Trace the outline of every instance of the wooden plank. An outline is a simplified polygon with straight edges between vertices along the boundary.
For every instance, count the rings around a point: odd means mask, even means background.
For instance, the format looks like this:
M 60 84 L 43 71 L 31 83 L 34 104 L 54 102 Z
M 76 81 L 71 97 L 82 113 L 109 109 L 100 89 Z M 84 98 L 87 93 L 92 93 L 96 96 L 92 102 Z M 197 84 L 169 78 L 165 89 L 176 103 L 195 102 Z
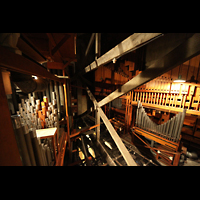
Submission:
M 167 112 L 175 113 L 182 112 L 183 110 L 183 108 L 173 107 L 166 106 L 164 105 L 159 105 L 147 103 L 142 103 L 143 107 L 148 108 L 155 108 L 155 109 Z M 186 112 L 186 114 L 199 115 L 200 115 L 200 111 L 193 110 L 187 109 Z M 132 101 L 132 105 L 137 106 L 137 102 Z
M 200 53 L 200 34 L 196 33 L 186 40 L 181 44 L 177 47 L 164 56 L 159 59 L 158 59 L 153 63 L 146 69 L 126 83 L 118 89 L 113 92 L 98 103 L 99 108 L 100 107 L 127 93 L 128 92 L 133 89 L 157 77 L 179 65 L 185 61 L 195 56 Z
M 95 38 L 95 33 L 92 33 L 92 34 L 89 41 L 88 45 L 85 52 L 85 57 L 87 57 L 88 53 L 90 50 Z
M 156 135 L 155 137 L 154 134 L 144 130 L 137 127 L 135 127 L 134 131 L 139 134 L 152 140 L 154 140 L 154 141 L 159 143 L 165 146 L 169 146 L 174 149 L 176 149 L 176 148 L 178 144 L 179 143 L 177 143 L 170 141 L 167 140 L 161 137 Z
M 2 66 L 8 69 L 8 70 L 15 71 L 22 73 L 33 75 L 53 80 L 64 83 L 64 80 L 58 78 L 49 72 L 43 67 L 20 55 L 14 53 L 7 49 L 6 47 L 0 46 L 0 66 Z

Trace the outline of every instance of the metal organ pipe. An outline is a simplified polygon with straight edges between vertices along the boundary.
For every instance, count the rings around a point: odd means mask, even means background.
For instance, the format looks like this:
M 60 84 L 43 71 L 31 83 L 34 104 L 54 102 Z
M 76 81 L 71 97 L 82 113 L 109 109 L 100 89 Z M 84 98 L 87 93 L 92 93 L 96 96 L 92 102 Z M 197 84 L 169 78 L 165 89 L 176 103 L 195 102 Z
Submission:
M 183 109 L 183 112 L 178 113 L 178 114 L 165 123 L 160 125 L 155 124 L 154 122 L 150 120 L 150 119 L 146 113 L 140 102 L 139 100 L 136 114 L 136 126 L 143 129 L 150 131 L 148 132 L 153 132 L 161 136 L 162 137 L 170 140 L 176 142 L 179 140 L 180 136 L 181 130 L 185 116 L 186 112 L 186 109 Z

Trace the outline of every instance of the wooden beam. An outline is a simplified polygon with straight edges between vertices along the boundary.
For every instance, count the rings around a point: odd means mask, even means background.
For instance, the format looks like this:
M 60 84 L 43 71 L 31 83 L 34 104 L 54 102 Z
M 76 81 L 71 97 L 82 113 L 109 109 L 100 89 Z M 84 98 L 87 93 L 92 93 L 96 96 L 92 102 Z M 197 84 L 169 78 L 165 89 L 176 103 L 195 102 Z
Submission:
M 75 62 L 77 62 L 77 59 L 75 58 L 69 58 L 65 64 L 63 65 L 63 69 L 65 69 L 70 63 L 74 61 Z M 64 61 L 64 58 L 63 59 Z
M 86 88 L 88 95 L 93 102 L 95 107 L 95 111 L 97 109 L 99 114 L 108 130 L 110 134 L 118 148 L 122 155 L 128 166 L 137 166 L 137 165 L 130 154 L 117 133 L 105 114 L 102 109 L 98 107 L 97 102 L 93 95 L 90 91 L 88 87 L 86 87 Z
M 95 33 L 92 33 L 92 34 L 87 47 L 85 53 L 85 57 L 87 57 L 88 53 L 90 50 L 95 38 Z
M 22 166 L 22 161 L 21 161 L 19 152 L 17 144 L 15 137 L 13 126 L 11 120 L 11 116 L 5 91 L 4 85 L 3 82 L 1 70 L 0 71 L 0 108 L 1 112 L 0 119 L 0 125 L 1 129 L 0 134 L 0 166 Z
M 116 90 L 99 102 L 98 101 L 98 106 L 100 107 L 106 104 L 123 95 L 141 85 L 163 74 L 186 61 L 191 58 L 199 54 L 200 52 L 200 33 L 196 33 L 186 40 L 181 44 L 164 56 L 159 59 L 158 59 L 145 70 L 141 73 L 134 77 L 132 79 Z
M 68 39 L 72 36 L 68 34 L 67 34 L 62 38 L 64 39 L 60 39 L 62 40 L 57 44 L 56 45 L 51 51 L 52 57 L 58 50 L 67 40 Z
M 159 33 L 135 33 L 127 38 L 119 44 L 117 45 L 109 51 L 100 57 L 92 63 L 86 67 L 85 68 L 83 73 L 86 73 L 95 69 L 109 62 L 110 62 L 115 58 L 117 59 L 123 55 L 128 53 L 140 47 L 148 42 L 152 41 L 152 40 L 157 38 L 161 36 L 163 34 Z
M 46 61 L 46 59 L 35 47 L 32 43 L 30 45 L 30 41 L 26 42 L 26 40 L 24 40 L 20 37 L 18 40 L 17 47 L 25 54 L 31 58 L 39 63 L 42 63 Z
M 64 80 L 58 78 L 49 72 L 43 67 L 20 55 L 14 53 L 7 49 L 6 47 L 0 46 L 0 66 L 8 69 L 9 70 L 27 74 L 32 75 L 38 76 L 40 77 L 49 79 L 60 82 L 64 83 Z
M 71 150 L 70 134 L 69 119 L 68 108 L 67 93 L 67 83 L 66 79 L 64 79 L 64 83 L 63 85 L 64 89 L 65 103 L 66 116 L 67 126 L 67 133 L 66 135 L 68 143 L 68 147 L 70 156 L 71 158 L 71 153 L 70 148 Z M 63 75 L 64 77 L 65 75 L 65 70 L 62 71 Z
M 64 67 L 64 64 L 59 62 L 47 62 L 47 68 L 50 69 L 61 69 L 61 71 Z
M 46 33 L 47 37 L 48 35 L 49 41 L 53 46 L 56 46 L 56 43 L 54 39 L 52 34 L 50 33 Z M 62 56 L 59 50 L 57 52 L 62 59 Z M 50 48 L 50 56 L 52 56 L 52 52 Z

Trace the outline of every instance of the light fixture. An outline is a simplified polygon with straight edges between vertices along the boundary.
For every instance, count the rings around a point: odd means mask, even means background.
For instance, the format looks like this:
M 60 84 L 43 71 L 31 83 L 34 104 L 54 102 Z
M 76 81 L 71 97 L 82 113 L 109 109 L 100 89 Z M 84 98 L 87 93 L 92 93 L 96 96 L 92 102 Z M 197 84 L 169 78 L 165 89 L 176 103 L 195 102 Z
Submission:
M 182 75 L 180 74 L 181 66 L 183 65 L 180 65 L 178 75 L 178 79 L 176 79 L 172 82 L 186 82 L 186 80 L 184 79 L 182 79 Z
M 173 82 L 186 82 L 184 79 L 183 80 L 181 75 L 179 75 L 177 80 L 176 78 Z
M 33 78 L 37 80 L 39 78 L 37 76 L 33 75 L 32 76 Z

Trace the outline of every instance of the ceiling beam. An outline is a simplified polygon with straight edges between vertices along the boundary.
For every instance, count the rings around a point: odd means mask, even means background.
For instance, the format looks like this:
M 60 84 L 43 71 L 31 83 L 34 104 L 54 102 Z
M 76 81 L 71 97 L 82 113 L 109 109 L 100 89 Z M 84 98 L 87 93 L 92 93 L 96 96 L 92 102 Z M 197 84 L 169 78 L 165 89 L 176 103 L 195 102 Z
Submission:
M 89 41 L 88 45 L 85 52 L 85 57 L 87 57 L 89 50 L 90 52 L 91 47 L 94 42 L 95 37 L 95 33 L 92 33 L 92 34 Z
M 33 75 L 52 80 L 64 83 L 64 80 L 58 78 L 49 72 L 43 67 L 40 65 L 33 62 L 27 58 L 26 58 L 23 56 L 16 54 L 13 52 L 7 49 L 6 47 L 0 46 L 0 67 L 3 67 L 9 70 L 18 72 L 26 74 Z
M 200 33 L 196 33 L 182 43 L 167 54 L 164 56 L 158 59 L 153 63 L 146 69 L 119 88 L 110 94 L 99 102 L 98 101 L 98 106 L 100 107 L 106 104 L 123 95 L 141 85 L 161 75 L 166 72 L 183 63 L 189 59 L 199 54 L 200 52 Z
M 56 53 L 61 46 L 72 36 L 68 34 L 66 34 L 63 38 L 63 40 L 62 38 L 58 44 L 56 44 L 56 45 L 51 51 L 52 56 Z
M 130 36 L 117 45 L 106 53 L 97 59 L 89 65 L 79 72 L 78 72 L 69 80 L 73 81 L 79 76 L 77 75 L 82 75 L 96 69 L 105 64 L 111 62 L 114 58 L 117 59 L 122 56 L 141 47 L 142 46 L 154 40 L 163 35 L 162 33 L 135 33 Z
M 114 58 L 117 59 L 123 55 L 128 53 L 146 44 L 154 39 L 158 38 L 159 37 L 164 34 L 158 33 L 135 33 L 130 36 L 117 45 L 109 51 L 103 55 L 86 67 L 85 68 L 83 73 L 87 73 L 107 63 L 112 61 Z
M 47 37 L 49 38 L 49 42 L 54 46 L 56 46 L 56 43 L 53 37 L 52 33 L 46 33 Z M 59 50 L 57 52 L 61 58 L 62 58 L 62 56 Z M 50 48 L 50 57 L 52 57 L 52 52 Z M 64 59 L 62 59 L 62 60 L 63 60 Z

